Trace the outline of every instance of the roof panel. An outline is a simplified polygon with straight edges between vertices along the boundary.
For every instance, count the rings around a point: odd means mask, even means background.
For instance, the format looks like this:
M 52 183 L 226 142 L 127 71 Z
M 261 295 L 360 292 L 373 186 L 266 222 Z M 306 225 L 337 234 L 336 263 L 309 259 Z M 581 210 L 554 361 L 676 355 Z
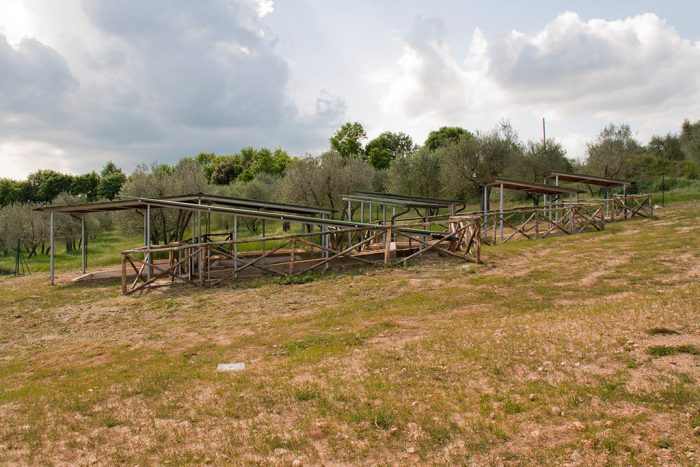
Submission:
M 594 176 L 590 175 L 568 173 L 566 172 L 549 172 L 543 177 L 548 178 L 558 178 L 559 181 L 566 181 L 591 185 L 610 187 L 608 186 L 620 186 L 629 185 L 633 183 L 625 180 Z
M 495 178 L 493 179 L 482 182 L 482 186 L 498 186 L 503 185 L 504 188 L 512 190 L 551 195 L 555 195 L 581 193 L 583 190 L 572 189 L 524 181 L 515 180 L 504 178 Z
M 200 193 L 201 194 L 188 194 L 158 198 L 160 200 L 175 201 L 187 203 L 199 203 L 230 206 L 252 209 L 299 214 L 320 215 L 330 215 L 335 211 L 326 208 L 260 201 L 243 198 L 238 198 Z M 35 208 L 36 211 L 51 211 L 81 214 L 93 212 L 100 212 L 144 208 L 143 204 L 138 202 L 138 197 L 111 201 L 58 206 L 54 205 Z

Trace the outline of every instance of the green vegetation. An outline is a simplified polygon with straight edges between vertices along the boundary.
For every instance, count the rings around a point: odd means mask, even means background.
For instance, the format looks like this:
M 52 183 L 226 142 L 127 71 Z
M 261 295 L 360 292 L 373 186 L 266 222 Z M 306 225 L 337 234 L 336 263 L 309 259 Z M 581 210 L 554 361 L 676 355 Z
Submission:
M 648 350 L 649 355 L 659 357 L 674 355 L 683 353 L 693 355 L 700 355 L 700 349 L 699 349 L 692 345 L 681 345 L 673 346 L 660 345 L 656 346 L 651 346 Z

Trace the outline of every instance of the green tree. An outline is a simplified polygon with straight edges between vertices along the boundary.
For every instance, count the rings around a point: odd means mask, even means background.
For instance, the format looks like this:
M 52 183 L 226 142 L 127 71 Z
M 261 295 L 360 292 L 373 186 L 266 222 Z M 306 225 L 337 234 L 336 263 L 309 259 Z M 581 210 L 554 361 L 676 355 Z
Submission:
M 439 156 L 424 147 L 406 156 L 397 158 L 389 167 L 389 171 L 388 190 L 391 192 L 419 196 L 436 197 L 440 195 L 440 176 L 441 162 Z
M 96 199 L 98 195 L 98 188 L 100 180 L 100 176 L 95 171 L 74 177 L 72 183 L 70 190 L 70 193 L 75 196 L 82 196 L 88 201 L 92 201 Z
M 240 157 L 236 155 L 229 156 L 218 157 L 214 165 L 213 169 L 209 178 L 212 183 L 218 185 L 227 185 L 236 180 L 243 171 L 243 165 Z
M 197 193 L 210 191 L 202 166 L 194 158 L 183 158 L 174 167 L 165 164 L 141 165 L 130 176 L 122 188 L 122 193 L 126 195 L 153 198 L 160 198 L 176 195 Z M 191 212 L 172 209 L 157 209 L 152 211 L 151 232 L 151 239 L 154 244 L 181 241 L 190 226 Z M 143 217 L 131 211 L 119 212 L 119 224 L 125 232 L 137 232 L 143 230 Z
M 399 157 L 404 157 L 414 150 L 415 146 L 411 137 L 403 133 L 384 132 L 369 142 L 366 146 L 365 150 L 369 163 L 377 169 L 384 169 L 388 168 L 392 161 Z
M 657 136 L 653 136 L 646 148 L 646 151 L 648 155 L 668 161 L 677 160 L 683 160 L 685 155 L 682 149 L 680 136 L 669 133 L 665 137 Z
M 698 164 L 700 164 L 700 120 L 692 124 L 689 120 L 685 120 L 682 126 L 682 130 L 680 138 L 681 147 L 687 158 L 693 160 Z
M 28 180 L 33 192 L 35 200 L 41 202 L 51 202 L 60 193 L 70 191 L 73 180 L 71 175 L 64 174 L 51 170 L 40 170 L 29 175 Z
M 487 133 L 471 137 L 462 137 L 455 143 L 446 145 L 435 151 L 436 156 L 441 160 L 441 167 L 440 183 L 442 187 L 442 195 L 451 198 L 467 200 L 476 200 L 481 198 L 480 188 L 482 180 L 500 176 L 515 176 L 518 162 L 523 156 L 523 146 L 516 132 L 509 122 L 501 122 L 498 127 Z
M 25 197 L 26 195 L 25 190 L 26 183 L 4 178 L 0 178 L 0 207 L 6 206 L 15 203 L 29 201 Z
M 465 129 L 460 127 L 453 127 L 443 126 L 437 130 L 431 131 L 428 136 L 424 144 L 425 147 L 432 151 L 436 150 L 441 147 L 456 143 L 463 138 L 473 138 L 474 136 L 472 133 Z
M 371 190 L 375 170 L 365 161 L 358 158 L 345 158 L 332 150 L 318 157 L 309 156 L 296 159 L 289 165 L 282 183 L 282 191 L 284 198 L 290 202 L 309 205 L 322 206 L 340 210 L 340 218 L 346 218 L 346 203 L 342 202 L 342 195 L 356 191 Z
M 587 151 L 586 168 L 591 174 L 606 177 L 616 177 L 623 176 L 623 170 L 627 162 L 632 158 L 642 152 L 642 149 L 633 136 L 632 130 L 629 125 L 625 123 L 618 125 L 610 123 L 601 131 L 596 142 L 588 144 Z
M 527 145 L 521 161 L 518 177 L 531 182 L 541 183 L 543 174 L 547 172 L 554 171 L 569 172 L 573 171 L 572 162 L 567 158 L 565 149 L 557 142 L 552 139 L 547 139 L 544 143 L 541 141 L 529 141 Z
M 367 136 L 363 126 L 358 122 L 347 122 L 329 140 L 332 149 L 344 158 L 359 157 L 364 154 L 362 142 Z
M 120 168 L 117 167 L 112 161 L 108 161 L 101 171 L 101 177 L 97 189 L 97 193 L 98 197 L 109 200 L 114 199 L 119 193 L 127 178 Z

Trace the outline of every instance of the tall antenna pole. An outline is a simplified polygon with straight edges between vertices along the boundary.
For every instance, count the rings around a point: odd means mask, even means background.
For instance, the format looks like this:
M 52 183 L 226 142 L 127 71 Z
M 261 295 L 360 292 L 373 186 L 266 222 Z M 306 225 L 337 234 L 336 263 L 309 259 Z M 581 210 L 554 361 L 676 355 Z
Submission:
M 545 119 L 543 116 L 542 121 L 542 125 L 543 143 L 543 151 L 547 150 L 546 149 L 546 128 Z

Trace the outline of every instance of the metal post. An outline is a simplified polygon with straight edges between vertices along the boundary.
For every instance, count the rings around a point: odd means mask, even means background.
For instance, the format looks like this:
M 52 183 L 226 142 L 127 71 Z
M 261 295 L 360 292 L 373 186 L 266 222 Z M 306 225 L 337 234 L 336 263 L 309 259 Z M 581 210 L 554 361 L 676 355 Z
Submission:
M 151 221 L 151 208 L 150 203 L 147 207 L 147 216 L 146 221 L 147 219 L 146 240 L 147 240 L 146 245 L 146 260 L 148 264 L 147 269 L 147 280 L 151 279 L 152 272 L 152 268 L 150 263 L 152 263 L 151 253 L 150 249 L 151 245 L 151 237 L 150 233 Z
M 234 269 L 238 269 L 238 242 L 237 244 L 238 238 L 238 216 L 234 215 L 233 237 L 234 243 Z M 238 277 L 237 271 L 234 275 L 234 277 Z
M 484 184 L 483 191 L 483 207 L 484 223 L 484 227 L 485 231 L 487 229 L 488 219 L 488 207 L 487 209 L 488 187 Z
M 369 223 L 372 223 L 373 219 L 372 212 L 372 203 L 369 203 Z
M 386 205 L 382 205 L 383 217 L 383 225 L 386 225 Z
M 557 222 L 558 224 L 559 218 L 560 195 L 556 195 L 555 202 L 555 222 Z M 559 187 L 559 177 L 557 174 L 555 177 L 555 186 Z
M 347 208 L 348 216 L 348 221 L 352 223 L 352 202 L 348 200 L 348 210 Z M 347 235 L 348 245 L 348 249 L 352 244 L 352 233 L 348 231 Z
M 194 248 L 193 248 L 190 255 L 189 262 L 189 266 L 188 279 L 191 281 L 193 277 L 193 272 L 195 260 L 194 259 Z M 192 215 L 192 223 L 191 242 L 193 246 L 196 243 L 195 238 L 196 234 L 195 217 L 196 216 Z
M 266 249 L 266 243 L 265 239 L 266 233 L 266 221 L 264 218 L 262 221 L 262 254 L 265 255 Z
M 503 240 L 503 232 L 504 218 L 503 220 L 504 212 L 504 193 L 503 184 L 500 184 L 500 201 L 499 205 L 500 217 L 499 227 L 500 233 L 500 238 L 502 242 Z
M 361 202 L 360 205 L 360 218 L 361 216 L 360 222 L 363 223 L 364 223 L 364 202 Z
M 623 220 L 627 219 L 627 205 L 626 188 L 626 184 L 623 184 Z
M 84 275 L 86 272 L 86 231 L 85 214 L 81 214 L 81 271 Z
M 54 254 L 55 240 L 54 236 L 55 224 L 55 212 L 51 210 L 50 217 L 50 246 L 49 244 L 50 252 L 50 284 L 52 287 L 55 283 L 55 279 L 54 275 L 55 271 L 54 266 Z

